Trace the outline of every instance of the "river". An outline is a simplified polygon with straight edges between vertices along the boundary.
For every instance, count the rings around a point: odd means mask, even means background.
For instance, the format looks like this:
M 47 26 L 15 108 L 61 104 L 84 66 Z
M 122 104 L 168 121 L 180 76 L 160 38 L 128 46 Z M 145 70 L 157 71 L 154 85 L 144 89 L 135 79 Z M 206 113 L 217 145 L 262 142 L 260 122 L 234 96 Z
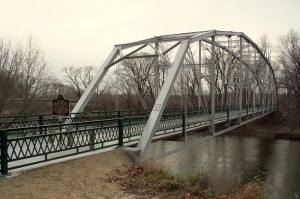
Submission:
M 186 174 L 201 171 L 205 171 L 210 175 L 211 183 L 211 188 L 214 192 L 221 193 L 229 192 L 237 186 L 245 183 L 257 176 L 262 180 L 263 186 L 264 198 L 280 199 L 287 198 L 300 198 L 300 141 L 294 141 L 284 140 L 269 138 L 265 138 L 253 136 L 233 135 L 227 134 L 209 139 L 203 134 L 195 134 L 186 136 L 185 142 L 171 141 L 161 141 L 155 142 L 150 145 L 149 154 L 155 157 L 173 149 L 187 145 L 198 140 L 197 144 L 183 149 L 175 153 L 159 159 L 160 164 L 170 169 L 171 173 L 185 176 Z

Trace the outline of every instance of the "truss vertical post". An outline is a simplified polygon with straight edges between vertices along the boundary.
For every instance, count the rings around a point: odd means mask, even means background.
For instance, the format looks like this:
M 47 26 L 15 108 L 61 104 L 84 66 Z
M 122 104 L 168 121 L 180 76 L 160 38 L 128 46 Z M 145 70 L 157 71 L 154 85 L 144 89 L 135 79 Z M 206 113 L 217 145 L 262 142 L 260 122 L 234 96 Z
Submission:
M 253 96 L 251 97 L 253 97 L 252 101 L 253 105 L 253 118 L 255 117 L 256 107 L 256 101 L 255 103 L 256 97 L 256 88 L 257 84 L 256 80 L 257 81 L 255 77 L 254 77 L 253 78 L 253 86 L 252 90 Z M 254 64 L 253 62 L 254 66 L 254 70 L 255 68 L 253 75 L 253 76 L 257 75 L 256 74 L 255 72 L 257 67 L 256 64 L 256 51 L 254 51 L 254 62 L 253 60 Z
M 211 115 L 210 113 L 211 125 L 210 134 L 213 135 L 214 135 L 215 131 L 215 108 L 216 90 L 216 85 L 215 68 L 215 36 L 212 36 L 212 51 L 211 72 L 210 77 L 211 75 Z
M 184 109 L 184 94 L 185 96 L 184 89 L 184 69 L 181 70 L 179 76 L 180 74 L 180 82 L 181 96 L 181 109 Z
M 249 89 L 250 91 L 249 84 L 250 86 L 249 81 L 249 71 L 248 67 L 245 67 L 245 71 L 246 69 L 245 74 L 245 103 L 247 112 L 247 116 L 248 118 L 249 110 L 249 100 L 250 102 L 249 96 L 250 98 L 249 93 Z M 250 59 L 250 48 L 248 43 L 248 46 L 247 59 L 249 66 L 251 66 Z
M 273 87 L 272 98 L 272 107 L 273 109 L 271 110 L 275 111 L 276 110 L 275 106 L 276 108 L 275 104 L 276 105 L 275 97 L 276 95 L 276 91 Z
M 255 82 L 253 82 L 252 89 L 252 93 L 253 97 L 252 95 L 252 100 L 253 112 L 252 110 L 253 114 L 253 118 L 255 118 L 256 107 L 255 106 L 255 102 L 256 88 Z
M 203 42 L 199 41 L 199 61 L 198 74 L 197 72 L 198 78 L 198 109 L 200 112 L 201 108 L 201 99 L 202 91 L 201 78 L 202 80 L 201 71 L 201 47 L 202 43 Z
M 225 68 L 224 64 L 225 65 L 224 55 L 224 51 L 223 49 L 221 50 L 222 54 L 221 53 L 222 59 L 221 58 L 222 62 L 222 70 L 224 70 L 223 72 L 223 76 L 221 72 L 222 83 L 221 96 L 221 108 L 223 112 L 224 104 L 224 91 L 225 75 Z
M 116 76 L 115 91 L 115 111 L 119 111 L 119 98 L 118 89 L 119 75 L 119 68 L 117 63 L 116 65 Z
M 227 80 L 227 102 L 228 118 L 228 127 L 230 127 L 230 113 L 232 105 L 231 98 L 232 98 L 232 94 L 230 94 L 229 89 L 232 85 L 231 81 L 232 81 L 230 76 L 232 72 L 230 73 L 229 73 L 231 69 L 229 68 L 231 68 L 231 64 L 232 60 L 231 53 L 230 54 L 229 52 L 231 52 L 231 37 L 232 36 L 228 37 L 228 49 L 229 49 L 228 56 L 229 57 L 228 66 L 229 70 Z
M 143 132 L 139 141 L 137 147 L 140 151 L 140 152 L 136 154 L 136 161 L 140 161 L 144 158 L 145 152 L 150 144 L 152 139 L 160 120 L 168 99 L 181 66 L 189 45 L 189 41 L 187 40 L 183 40 L 185 41 L 182 41 L 174 61 L 172 65 L 169 69 L 163 86 L 157 98 L 148 120 L 143 130 Z
M 157 99 L 159 91 L 159 65 L 158 67 L 159 63 L 159 55 L 157 51 L 155 51 L 155 56 L 156 54 L 155 61 L 155 83 L 154 87 L 155 91 L 154 90 L 155 94 L 155 100 Z M 158 51 L 159 47 L 159 43 L 155 43 L 155 47 Z
M 184 112 L 187 117 L 188 103 L 188 98 L 189 100 L 188 95 L 188 74 L 187 70 L 188 72 L 188 67 L 183 67 L 183 83 L 184 81 L 183 87 L 184 85 L 183 89 L 184 95 L 183 94 L 184 98 Z
M 264 115 L 265 111 L 265 107 L 266 99 L 265 101 L 266 95 L 266 84 L 265 79 L 262 79 L 263 83 L 262 84 L 262 95 L 261 93 L 262 97 L 261 95 L 262 107 L 262 112 Z M 265 76 L 264 76 L 261 78 L 265 78 Z M 266 72 L 265 70 L 264 72 Z
M 243 76 L 242 72 L 243 74 L 242 65 L 242 55 L 243 51 L 242 47 L 243 49 L 242 42 L 242 36 L 240 36 L 240 50 L 239 48 L 240 53 L 239 66 L 240 64 L 239 79 L 239 123 L 241 126 L 242 120 L 242 101 L 243 99 L 242 100 L 243 94 Z
M 93 95 L 100 82 L 101 82 L 103 78 L 107 72 L 109 68 L 109 65 L 112 63 L 119 53 L 120 49 L 116 47 L 115 46 L 98 71 L 88 87 L 87 88 L 77 103 L 73 109 L 71 113 L 71 117 L 75 117 L 77 112 L 82 112 L 85 107 Z

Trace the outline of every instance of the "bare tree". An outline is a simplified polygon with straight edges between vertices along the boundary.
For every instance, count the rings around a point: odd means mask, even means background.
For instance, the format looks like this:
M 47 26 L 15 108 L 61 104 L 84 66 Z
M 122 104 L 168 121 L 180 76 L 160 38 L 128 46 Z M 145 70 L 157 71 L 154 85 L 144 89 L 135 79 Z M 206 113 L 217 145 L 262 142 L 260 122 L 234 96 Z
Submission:
M 78 99 L 80 98 L 82 94 L 81 81 L 81 74 L 82 70 L 81 68 L 77 68 L 73 66 L 65 66 L 62 71 L 64 74 L 66 79 L 66 83 L 62 83 L 64 86 L 76 95 Z
M 65 66 L 62 71 L 64 74 L 66 81 L 66 83 L 62 83 L 65 87 L 76 95 L 78 99 L 80 98 L 84 90 L 88 87 L 90 83 L 93 79 L 96 72 L 95 68 L 92 66 L 75 67 L 73 66 Z
M 81 68 L 81 72 L 80 79 L 82 84 L 85 89 L 87 88 L 93 79 L 94 77 L 95 72 L 96 74 L 96 69 L 92 66 L 84 66 Z
M 282 78 L 280 82 L 283 87 L 286 88 L 287 94 L 288 105 L 289 105 L 290 122 L 291 132 L 299 127 L 299 121 L 300 101 L 300 33 L 294 30 L 290 30 L 286 35 L 282 36 L 280 40 L 279 53 L 279 59 L 278 61 L 282 67 Z
M 20 71 L 18 74 L 18 82 L 17 87 L 18 91 L 16 93 L 18 97 L 22 99 L 22 103 L 19 109 L 19 113 L 24 113 L 31 103 L 43 92 L 44 88 L 50 84 L 53 77 L 49 70 L 49 65 L 44 56 L 43 51 L 39 48 L 37 44 L 35 44 L 32 37 L 30 36 L 24 49 L 23 48 L 23 53 Z
M 129 95 L 133 94 L 138 95 L 144 100 L 149 99 L 153 104 L 154 100 L 154 69 L 155 59 L 152 57 L 147 57 L 147 54 L 139 54 L 141 57 L 137 59 L 133 59 L 125 60 L 123 63 L 123 67 L 120 68 L 118 74 L 121 77 L 118 79 L 122 79 L 121 83 L 127 84 L 126 89 L 123 84 L 123 86 L 122 93 L 123 91 L 123 96 L 126 95 L 128 100 Z
M 0 101 L 0 112 L 1 112 L 8 98 L 17 98 L 22 103 L 18 106 L 18 112 L 23 113 L 27 112 L 30 104 L 36 99 L 37 99 L 47 84 L 49 84 L 52 77 L 49 71 L 49 67 L 42 50 L 34 42 L 32 36 L 30 36 L 27 41 L 26 45 L 12 45 L 11 41 L 5 42 L 1 39 L 0 43 L 0 90 L 1 94 Z
M 270 60 L 271 62 L 272 55 L 271 57 L 272 53 L 272 45 L 267 34 L 263 34 L 259 39 L 258 45 L 261 50 L 262 50 L 262 52 L 269 62 Z
M 2 38 L 0 41 L 0 94 L 1 92 L 0 99 L 0 115 L 2 111 L 8 98 L 11 97 L 12 93 L 13 93 L 16 86 L 15 83 L 16 82 L 20 66 L 20 62 L 22 61 L 21 50 L 20 48 L 13 49 L 11 41 L 4 41 Z

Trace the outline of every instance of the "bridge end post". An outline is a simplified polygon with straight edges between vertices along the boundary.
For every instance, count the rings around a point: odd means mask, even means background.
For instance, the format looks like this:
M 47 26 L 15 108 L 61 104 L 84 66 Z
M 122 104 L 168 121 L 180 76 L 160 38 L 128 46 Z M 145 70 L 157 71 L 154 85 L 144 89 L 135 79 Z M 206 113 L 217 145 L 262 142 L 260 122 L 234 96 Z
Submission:
M 172 89 L 181 66 L 190 43 L 189 40 L 182 40 L 173 63 L 169 69 L 165 81 L 157 98 L 154 105 L 152 110 L 149 116 L 149 118 L 145 126 L 144 127 L 141 137 L 138 143 L 137 147 L 140 151 L 140 153 L 137 153 L 137 161 L 141 161 L 144 159 L 146 150 L 147 150 L 149 145 L 151 142 L 162 115 L 166 105 Z

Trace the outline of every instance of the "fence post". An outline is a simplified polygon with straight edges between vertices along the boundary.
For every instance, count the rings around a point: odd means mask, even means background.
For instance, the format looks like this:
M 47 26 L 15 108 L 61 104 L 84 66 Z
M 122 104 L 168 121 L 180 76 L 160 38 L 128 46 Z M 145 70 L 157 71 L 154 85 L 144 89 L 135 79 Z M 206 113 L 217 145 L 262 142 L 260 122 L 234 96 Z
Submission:
M 227 119 L 228 127 L 230 127 L 230 117 L 229 110 L 228 106 L 226 110 L 227 112 Z
M 4 176 L 8 175 L 8 162 L 7 158 L 8 160 L 7 147 L 8 149 L 7 140 L 7 131 L 1 131 L 0 129 L 1 137 L 1 175 Z
M 123 118 L 118 118 L 118 127 L 119 131 L 118 134 L 119 132 L 118 141 L 118 146 L 123 146 L 123 136 L 124 138 L 123 131 Z
M 183 111 L 182 116 L 182 135 L 185 136 L 186 128 L 185 124 L 186 122 L 185 123 L 186 117 L 185 119 L 185 114 Z
M 39 115 L 39 122 L 38 123 L 39 123 L 39 126 L 43 126 L 43 115 Z M 44 134 L 43 132 L 43 128 L 40 127 L 39 130 L 40 130 L 40 134 Z M 45 134 L 46 134 L 46 133 Z
M 72 133 L 73 133 L 73 126 L 72 125 L 68 125 L 69 136 L 68 143 L 68 144 L 71 148 L 73 146 L 74 140 Z

